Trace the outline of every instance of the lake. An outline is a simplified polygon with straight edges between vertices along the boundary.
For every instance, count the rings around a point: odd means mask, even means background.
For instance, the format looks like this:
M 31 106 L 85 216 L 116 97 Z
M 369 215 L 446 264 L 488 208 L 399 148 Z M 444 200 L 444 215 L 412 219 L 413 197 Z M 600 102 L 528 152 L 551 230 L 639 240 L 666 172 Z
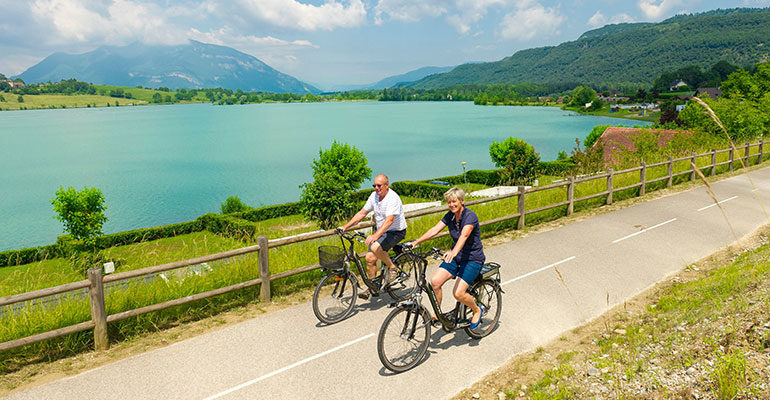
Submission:
M 488 150 L 490 143 L 515 136 L 532 144 L 543 160 L 554 160 L 559 150 L 571 151 L 575 138 L 584 139 L 594 125 L 648 125 L 644 122 L 580 115 L 550 107 L 506 107 L 476 106 L 468 102 L 344 102 L 340 103 L 262 104 L 235 106 L 215 106 L 208 104 L 44 110 L 0 112 L 0 251 L 54 243 L 63 225 L 55 219 L 50 201 L 59 187 L 99 187 L 106 197 L 107 213 L 106 233 L 193 220 L 202 214 L 219 211 L 220 204 L 230 195 L 238 195 L 244 203 L 255 206 L 297 201 L 301 184 L 311 180 L 311 161 L 335 140 L 353 145 L 364 152 L 374 173 L 385 173 L 393 180 L 419 180 L 462 173 L 461 161 L 467 162 L 467 169 L 493 169 Z

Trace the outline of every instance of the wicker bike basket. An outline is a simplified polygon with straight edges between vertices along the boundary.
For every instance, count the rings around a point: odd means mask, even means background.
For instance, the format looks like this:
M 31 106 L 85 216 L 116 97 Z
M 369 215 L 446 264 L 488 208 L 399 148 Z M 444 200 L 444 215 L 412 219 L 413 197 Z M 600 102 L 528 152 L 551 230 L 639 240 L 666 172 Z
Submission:
M 338 270 L 343 268 L 345 257 L 346 255 L 343 249 L 335 246 L 318 246 L 319 258 L 319 262 L 321 266 L 324 270 Z

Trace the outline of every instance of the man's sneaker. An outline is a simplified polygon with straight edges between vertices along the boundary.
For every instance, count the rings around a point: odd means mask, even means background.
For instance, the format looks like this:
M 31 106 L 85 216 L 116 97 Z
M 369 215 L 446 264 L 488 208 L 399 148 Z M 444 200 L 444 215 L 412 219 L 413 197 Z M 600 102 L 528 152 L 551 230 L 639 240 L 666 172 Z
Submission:
M 399 271 L 395 268 L 389 268 L 387 272 L 386 273 L 385 284 L 389 284 L 396 280 L 397 279 L 399 275 Z
M 365 300 L 369 299 L 370 295 L 371 294 L 369 289 L 366 290 L 358 294 L 358 297 Z

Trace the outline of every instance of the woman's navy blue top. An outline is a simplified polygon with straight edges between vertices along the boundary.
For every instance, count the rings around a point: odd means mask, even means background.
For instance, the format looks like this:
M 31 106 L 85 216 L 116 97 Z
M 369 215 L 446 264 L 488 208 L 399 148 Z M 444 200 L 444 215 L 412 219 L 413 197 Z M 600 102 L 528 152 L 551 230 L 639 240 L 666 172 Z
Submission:
M 469 225 L 473 226 L 474 228 L 461 250 L 455 258 L 455 261 L 459 264 L 463 264 L 469 261 L 475 262 L 481 264 L 485 263 L 485 256 L 483 251 L 483 247 L 480 236 L 480 231 L 479 220 L 476 214 L 464 206 L 461 214 L 460 221 L 456 221 L 456 217 L 454 213 L 450 211 L 440 220 L 448 227 L 449 233 L 453 240 L 454 244 L 456 244 L 464 226 Z

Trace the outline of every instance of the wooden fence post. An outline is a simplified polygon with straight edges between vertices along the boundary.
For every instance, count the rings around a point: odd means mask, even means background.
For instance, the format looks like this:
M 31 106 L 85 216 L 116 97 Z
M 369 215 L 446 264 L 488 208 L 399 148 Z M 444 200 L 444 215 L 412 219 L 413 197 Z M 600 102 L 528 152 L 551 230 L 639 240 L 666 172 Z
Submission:
M 259 275 L 261 280 L 260 301 L 263 302 L 267 302 L 271 301 L 270 284 L 269 255 L 268 240 L 265 235 L 258 235 L 257 240 L 259 247 L 258 257 Z
M 567 215 L 571 215 L 575 210 L 575 176 L 570 176 L 566 178 L 569 182 L 569 185 L 567 185 Z
M 759 140 L 758 149 L 758 164 L 761 164 L 763 161 L 763 140 L 761 139 Z
M 694 152 L 692 152 L 691 160 L 691 164 L 692 170 L 690 178 L 691 181 L 694 181 L 696 177 L 696 167 L 697 169 L 696 160 L 696 153 Z
M 668 169 L 667 173 L 668 173 L 667 187 L 671 189 L 673 182 L 673 157 L 669 155 L 668 164 Z
M 749 165 L 749 149 L 751 149 L 751 142 L 746 142 L 746 153 L 745 151 L 744 156 L 743 165 L 744 165 L 748 167 Z
M 646 178 L 646 163 L 642 161 L 641 163 L 640 178 L 640 187 L 639 196 L 643 196 L 645 194 Z
M 614 172 L 612 168 L 609 168 L 608 171 L 609 174 L 607 180 L 607 189 L 608 193 L 607 197 L 606 202 L 607 205 L 611 205 L 613 201 L 613 178 Z
M 89 282 L 89 293 L 91 308 L 91 314 L 94 325 L 94 342 L 96 350 L 107 350 L 109 347 L 109 339 L 107 329 L 106 311 L 105 307 L 103 279 L 101 266 L 100 267 L 89 268 L 87 273 Z
M 734 161 L 734 147 L 731 145 L 729 152 L 729 171 L 733 171 L 734 167 L 733 165 Z
M 517 186 L 518 194 L 518 212 L 520 215 L 518 221 L 517 229 L 523 229 L 525 226 L 525 190 L 524 186 Z
M 715 176 L 716 172 L 716 149 L 712 149 L 712 153 L 711 158 L 712 166 L 710 174 L 711 176 Z

